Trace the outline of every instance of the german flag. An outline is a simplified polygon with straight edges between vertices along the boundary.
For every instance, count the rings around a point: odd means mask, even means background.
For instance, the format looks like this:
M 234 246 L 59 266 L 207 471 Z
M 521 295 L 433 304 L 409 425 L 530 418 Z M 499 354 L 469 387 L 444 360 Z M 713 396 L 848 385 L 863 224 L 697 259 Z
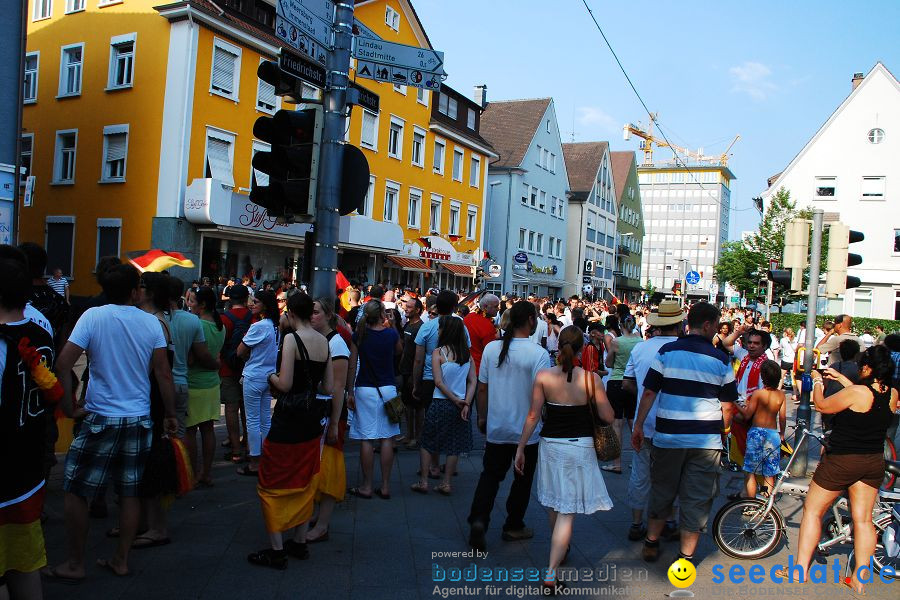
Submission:
M 351 288 L 351 284 L 344 274 L 339 270 L 336 277 L 336 293 L 340 302 L 340 306 L 339 313 L 342 318 L 345 318 L 349 312 L 350 308 L 349 292 Z
M 174 266 L 186 268 L 193 268 L 194 264 L 192 261 L 179 252 L 169 252 L 157 249 L 153 249 L 148 251 L 138 251 L 128 253 L 129 262 L 142 272 L 160 272 Z

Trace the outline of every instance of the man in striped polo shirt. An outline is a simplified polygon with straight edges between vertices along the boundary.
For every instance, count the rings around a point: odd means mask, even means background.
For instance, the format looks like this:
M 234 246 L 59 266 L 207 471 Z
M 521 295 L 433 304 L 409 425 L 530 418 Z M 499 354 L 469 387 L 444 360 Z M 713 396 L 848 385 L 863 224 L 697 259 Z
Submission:
M 58 294 L 66 299 L 66 302 L 69 302 L 69 284 L 67 278 L 64 277 L 61 269 L 57 267 L 52 271 L 52 276 L 48 278 L 47 284 Z
M 680 557 L 692 560 L 700 533 L 705 530 L 713 500 L 718 492 L 718 471 L 723 433 L 729 430 L 737 393 L 734 374 L 727 355 L 713 346 L 711 342 L 718 329 L 720 310 L 713 305 L 703 302 L 694 305 L 687 316 L 690 334 L 662 347 L 653 361 L 644 382 L 644 391 L 633 430 L 632 445 L 639 450 L 643 439 L 643 424 L 653 404 L 657 402 L 656 431 L 651 448 L 651 491 L 648 506 L 648 532 L 642 553 L 646 561 L 655 562 L 659 555 L 659 537 L 676 496 L 680 503 Z

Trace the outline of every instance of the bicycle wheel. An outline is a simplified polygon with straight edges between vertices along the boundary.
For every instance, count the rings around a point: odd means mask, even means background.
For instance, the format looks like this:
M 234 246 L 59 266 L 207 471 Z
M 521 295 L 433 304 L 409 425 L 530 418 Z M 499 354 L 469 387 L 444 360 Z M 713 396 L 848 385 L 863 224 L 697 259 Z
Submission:
M 782 517 L 774 507 L 767 515 L 762 516 L 767 503 L 756 499 L 744 498 L 729 503 L 722 507 L 716 515 L 713 524 L 713 533 L 715 542 L 721 551 L 732 558 L 749 560 L 763 558 L 771 554 L 779 544 L 784 531 L 784 525 Z
M 897 457 L 896 450 L 891 439 L 887 438 L 886 437 L 884 445 L 884 460 L 896 461 Z M 885 472 L 881 487 L 882 490 L 891 490 L 895 483 L 896 477 L 893 473 Z
M 893 569 L 893 574 L 886 574 L 886 576 L 896 579 L 900 579 L 900 555 L 896 556 L 889 556 L 886 551 L 884 546 L 881 541 L 882 534 L 887 527 L 891 525 L 892 521 L 892 517 L 889 512 L 875 519 L 875 524 L 877 540 L 875 549 L 873 553 L 873 564 L 876 572 L 881 573 L 883 568 L 888 566 Z

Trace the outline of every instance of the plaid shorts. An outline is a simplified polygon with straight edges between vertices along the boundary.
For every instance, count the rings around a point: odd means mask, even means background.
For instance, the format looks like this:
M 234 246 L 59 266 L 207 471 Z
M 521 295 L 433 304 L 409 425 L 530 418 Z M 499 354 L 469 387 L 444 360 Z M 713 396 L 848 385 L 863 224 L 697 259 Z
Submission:
M 150 450 L 152 437 L 152 421 L 149 416 L 137 417 L 107 417 L 91 413 L 86 416 L 76 437 L 72 443 L 66 458 L 63 490 L 88 499 L 95 497 L 100 490 L 104 489 L 111 477 L 118 495 L 128 497 L 137 496 L 145 465 Z

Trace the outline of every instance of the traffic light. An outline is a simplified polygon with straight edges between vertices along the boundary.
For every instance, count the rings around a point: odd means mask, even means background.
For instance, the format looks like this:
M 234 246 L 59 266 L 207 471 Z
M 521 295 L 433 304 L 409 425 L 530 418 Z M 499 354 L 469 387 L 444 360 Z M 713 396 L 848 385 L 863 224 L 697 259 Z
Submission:
M 830 226 L 828 245 L 826 285 L 825 291 L 826 295 L 834 296 L 845 293 L 846 289 L 858 287 L 861 282 L 859 278 L 847 275 L 847 267 L 856 266 L 862 263 L 862 259 L 860 255 L 848 252 L 849 244 L 864 241 L 864 233 L 850 230 L 848 226 L 841 222 L 834 222 Z
M 267 209 L 269 215 L 287 222 L 311 222 L 315 218 L 316 187 L 323 116 L 322 107 L 317 105 L 296 110 L 280 110 L 271 117 L 260 117 L 255 123 L 253 129 L 254 137 L 270 144 L 270 152 L 256 152 L 252 161 L 253 168 L 268 175 L 268 185 L 262 187 L 254 181 L 250 195 L 251 201 Z
M 809 221 L 800 219 L 789 222 L 786 227 L 783 260 L 783 266 L 789 269 L 789 276 L 785 283 L 783 271 L 771 270 L 769 278 L 774 282 L 782 285 L 788 289 L 795 291 L 803 290 L 803 273 L 809 263 L 808 247 L 809 243 Z M 772 277 L 773 272 L 778 278 Z
M 772 281 L 775 284 L 783 286 L 791 290 L 792 276 L 792 271 L 789 269 L 770 269 L 768 272 L 768 280 Z
M 682 284 L 681 281 L 676 280 L 673 284 L 672 288 L 672 292 L 676 295 L 680 295 L 681 293 L 681 288 Z

